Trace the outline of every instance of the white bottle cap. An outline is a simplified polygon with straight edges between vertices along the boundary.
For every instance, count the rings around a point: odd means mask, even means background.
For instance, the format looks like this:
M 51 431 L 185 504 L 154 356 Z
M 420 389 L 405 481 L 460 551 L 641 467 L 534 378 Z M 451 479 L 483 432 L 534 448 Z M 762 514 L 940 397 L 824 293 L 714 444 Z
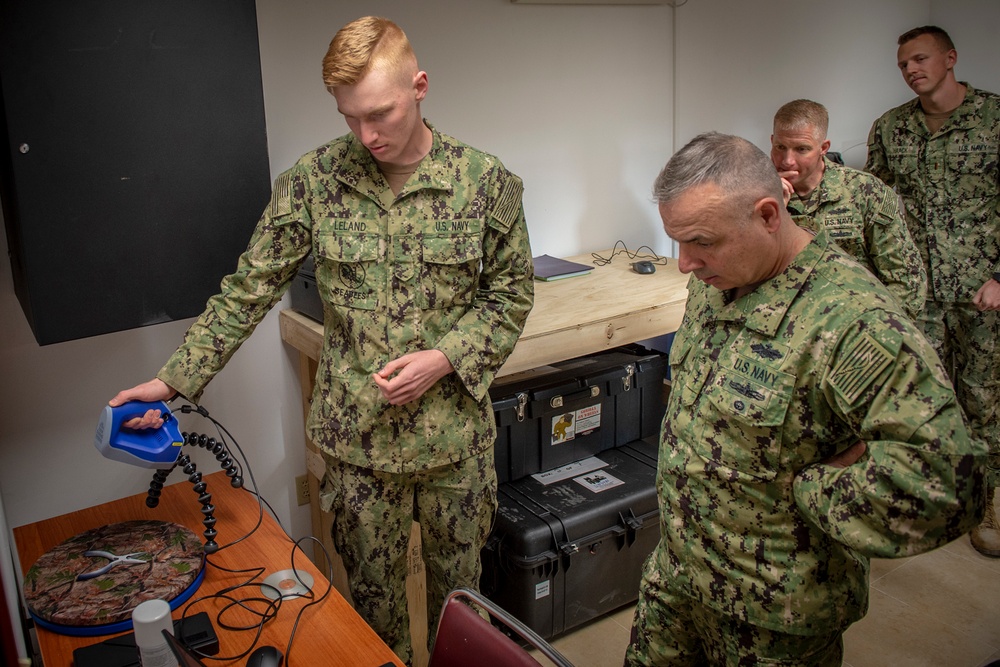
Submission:
M 162 636 L 162 630 L 166 629 L 172 633 L 173 631 L 170 606 L 165 600 L 155 599 L 142 602 L 132 612 L 133 627 L 135 635 L 136 644 L 141 647 L 159 644 L 165 642 Z
M 176 666 L 177 662 L 162 633 L 163 629 L 173 633 L 173 628 L 170 605 L 165 601 L 157 599 L 140 603 L 132 612 L 133 627 L 136 646 L 138 647 L 143 667 L 160 667 L 170 665 Z

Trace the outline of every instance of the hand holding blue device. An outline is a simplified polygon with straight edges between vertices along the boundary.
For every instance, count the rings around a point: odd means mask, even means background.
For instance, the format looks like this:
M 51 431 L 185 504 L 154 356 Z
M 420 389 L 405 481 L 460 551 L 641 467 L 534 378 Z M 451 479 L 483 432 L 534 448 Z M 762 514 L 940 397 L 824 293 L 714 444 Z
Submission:
M 131 401 L 117 407 L 105 406 L 99 421 L 95 437 L 95 447 L 107 458 L 145 468 L 168 469 L 174 466 L 182 447 L 183 441 L 178 422 L 164 401 L 151 402 Z M 164 423 L 161 428 L 136 430 L 125 427 L 124 423 L 134 418 L 143 416 L 149 410 L 160 410 Z

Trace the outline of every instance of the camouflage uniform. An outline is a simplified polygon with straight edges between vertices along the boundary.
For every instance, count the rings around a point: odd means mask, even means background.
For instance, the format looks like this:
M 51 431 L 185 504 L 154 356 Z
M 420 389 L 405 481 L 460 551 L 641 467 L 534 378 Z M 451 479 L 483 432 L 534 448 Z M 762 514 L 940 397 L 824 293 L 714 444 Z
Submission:
M 823 179 L 805 199 L 794 193 L 787 207 L 796 224 L 815 232 L 822 228 L 847 253 L 867 268 L 883 283 L 911 317 L 916 318 L 923 308 L 926 295 L 926 276 L 920 255 L 900 214 L 897 194 L 878 179 L 867 173 L 840 165 L 825 157 Z
M 514 346 L 533 302 L 533 275 L 528 236 L 521 202 L 522 182 L 497 160 L 433 129 L 433 147 L 397 196 L 393 193 L 367 149 L 352 135 L 345 135 L 307 154 L 277 179 L 272 197 L 235 272 L 223 280 L 222 289 L 188 332 L 184 342 L 157 376 L 193 401 L 292 282 L 301 261 L 311 252 L 315 259 L 317 287 L 324 307 L 324 342 L 307 424 L 308 436 L 327 453 L 329 467 L 323 490 L 343 533 L 347 504 L 353 514 L 350 538 L 341 533 L 334 538 L 341 548 L 347 539 L 367 547 L 344 550 L 355 607 L 406 661 L 410 650 L 403 587 L 380 588 L 388 579 L 369 581 L 367 567 L 405 575 L 405 546 L 396 536 L 386 543 L 360 535 L 406 534 L 415 515 L 426 534 L 429 600 L 439 602 L 449 586 L 478 586 L 478 553 L 484 538 L 481 514 L 493 515 L 496 480 L 492 467 L 495 426 L 487 389 Z M 455 368 L 416 401 L 398 407 L 386 403 L 371 375 L 406 353 L 430 349 L 442 350 Z M 427 546 L 450 533 L 475 564 L 456 568 L 455 576 L 443 576 Z M 432 490 L 465 485 L 465 492 L 434 503 L 426 497 Z M 465 478 L 468 468 L 478 471 L 474 484 Z
M 783 273 L 729 304 L 724 292 L 692 280 L 684 318 L 671 350 L 672 389 L 663 423 L 658 479 L 662 539 L 647 562 L 626 665 L 705 665 L 709 656 L 728 655 L 727 664 L 753 664 L 755 658 L 793 658 L 789 664 L 827 664 L 838 657 L 841 632 L 867 611 L 869 557 L 906 557 L 937 547 L 971 529 L 978 522 L 984 452 L 980 442 L 970 440 L 952 389 L 934 351 L 881 284 L 838 249 L 821 231 Z M 867 442 L 867 452 L 856 464 L 840 469 L 821 462 L 860 441 Z M 725 618 L 745 636 L 738 641 L 701 627 L 704 615 Z
M 970 303 L 978 290 L 1000 267 L 1000 96 L 967 86 L 965 100 L 935 134 L 929 133 L 918 98 L 887 112 L 876 121 L 870 131 L 866 169 L 900 192 L 906 211 L 906 221 L 926 267 L 929 281 L 928 300 L 920 322 L 952 375 L 959 400 L 969 420 L 972 434 L 988 442 L 992 452 L 990 486 L 1000 483 L 1000 415 L 996 414 L 1000 397 L 1000 312 L 980 312 Z

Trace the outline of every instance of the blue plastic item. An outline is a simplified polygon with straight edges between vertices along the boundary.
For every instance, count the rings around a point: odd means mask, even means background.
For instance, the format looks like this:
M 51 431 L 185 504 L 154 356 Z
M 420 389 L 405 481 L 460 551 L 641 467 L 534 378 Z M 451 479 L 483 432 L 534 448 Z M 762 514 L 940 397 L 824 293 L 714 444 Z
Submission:
M 106 458 L 145 468 L 166 469 L 172 468 L 180 453 L 183 441 L 178 422 L 165 403 L 161 401 L 153 402 L 132 401 L 117 407 L 105 406 L 98 425 L 95 437 L 95 446 Z M 135 417 L 140 417 L 151 409 L 160 411 L 165 423 L 159 428 L 135 430 L 124 427 L 123 423 Z

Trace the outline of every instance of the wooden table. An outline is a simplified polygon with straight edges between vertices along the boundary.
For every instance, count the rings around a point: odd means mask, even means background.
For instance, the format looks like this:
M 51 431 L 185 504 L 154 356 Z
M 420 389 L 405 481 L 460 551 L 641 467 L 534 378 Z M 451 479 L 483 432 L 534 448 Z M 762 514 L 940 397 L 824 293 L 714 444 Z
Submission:
M 670 259 L 667 265 L 657 266 L 654 274 L 640 275 L 631 270 L 631 259 L 620 253 L 610 264 L 595 267 L 591 274 L 547 282 L 535 280 L 535 303 L 515 348 L 498 375 L 505 375 L 651 338 L 676 331 L 683 316 L 688 277 L 678 271 L 676 260 Z M 314 363 L 319 360 L 323 339 L 322 324 L 295 310 L 285 309 L 279 315 L 281 338 Z M 592 257 L 590 253 L 567 258 L 572 261 L 592 265 Z M 310 397 L 313 377 L 301 377 L 305 394 Z M 603 251 L 596 254 L 607 257 L 611 251 Z
M 591 274 L 547 282 L 536 280 L 534 306 L 514 350 L 497 375 L 502 376 L 652 338 L 676 331 L 683 317 L 688 277 L 678 271 L 676 260 L 670 259 L 666 265 L 658 265 L 654 274 L 638 274 L 631 270 L 631 260 L 624 254 L 618 254 L 610 264 L 595 267 Z M 304 414 L 308 415 L 315 377 L 323 343 L 323 328 L 321 323 L 293 309 L 285 309 L 279 315 L 281 338 L 299 352 L 299 370 Z M 415 667 L 426 664 L 427 655 L 423 649 L 429 630 L 426 618 L 424 576 L 419 544 L 419 527 L 414 524 L 408 554 L 409 572 L 407 588 Z M 325 468 L 317 446 L 306 438 L 306 453 L 313 532 L 333 552 L 330 517 L 320 510 L 317 498 Z M 338 560 L 333 579 L 340 592 L 348 596 L 346 574 Z M 592 266 L 593 257 L 590 253 L 566 258 Z M 607 258 L 612 251 L 603 251 L 596 254 Z
M 145 506 L 145 493 L 16 528 L 13 532 L 21 565 L 26 569 L 52 547 L 73 536 L 93 528 L 126 520 L 149 519 L 177 522 L 202 535 L 204 518 L 198 498 L 180 471 L 176 471 L 168 481 L 185 480 L 164 488 L 158 508 L 150 509 Z M 401 662 L 334 588 L 322 603 L 309 608 L 302 616 L 286 666 L 319 665 L 326 667 L 377 667 L 386 663 L 402 666 Z M 242 593 L 240 597 L 262 597 L 258 583 L 274 572 L 291 569 L 292 542 L 265 510 L 262 524 L 248 539 L 209 557 L 210 562 L 229 569 L 264 568 L 264 574 Z M 234 489 L 222 471 L 204 477 L 215 508 L 219 544 L 223 546 L 250 532 L 258 521 L 258 505 L 255 497 L 245 490 Z M 37 628 L 38 641 L 45 667 L 69 667 L 72 663 L 72 652 L 75 648 L 103 641 L 108 637 L 74 637 Z M 266 624 L 259 643 L 276 646 L 284 653 L 297 614 L 307 601 L 303 598 L 290 598 L 282 601 L 278 616 Z M 220 628 L 214 617 L 223 604 L 216 602 L 199 602 L 190 612 L 206 611 L 213 620 L 220 645 L 220 656 L 235 656 L 247 650 L 253 641 L 254 632 L 234 632 Z M 245 580 L 247 575 L 231 574 L 206 563 L 206 574 L 202 584 L 189 602 Z M 295 567 L 312 575 L 317 596 L 327 589 L 327 579 L 301 551 L 295 558 Z M 207 664 L 244 665 L 247 658 L 219 662 L 206 660 Z M 185 604 L 173 612 L 174 619 L 180 618 Z

